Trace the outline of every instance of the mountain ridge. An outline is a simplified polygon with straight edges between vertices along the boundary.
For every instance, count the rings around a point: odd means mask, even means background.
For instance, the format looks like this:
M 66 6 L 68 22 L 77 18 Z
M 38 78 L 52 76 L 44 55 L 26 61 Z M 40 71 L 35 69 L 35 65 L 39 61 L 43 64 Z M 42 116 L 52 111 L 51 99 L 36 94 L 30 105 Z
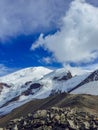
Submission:
M 79 110 L 77 111 L 85 112 L 93 114 L 93 115 L 98 114 L 98 96 L 83 94 L 77 95 L 73 94 L 61 93 L 59 94 L 55 94 L 44 99 L 39 99 L 33 100 L 15 109 L 11 112 L 5 116 L 1 118 L 0 119 L 0 127 L 4 127 L 9 121 L 15 119 L 15 118 L 18 119 L 21 117 L 23 117 L 28 116 L 26 115 L 30 113 L 34 113 L 38 110 L 49 109 L 53 107 L 65 108 L 69 108 L 71 109 L 76 108 Z
M 81 93 L 88 94 L 93 94 L 98 95 L 97 91 L 98 75 L 98 70 L 97 70 L 93 72 L 84 74 L 85 75 L 72 76 L 71 72 L 65 70 L 67 69 L 63 68 L 55 70 L 51 70 L 44 67 L 30 67 L 32 68 L 27 68 L 11 74 L 7 76 L 4 77 L 4 76 L 0 78 L 1 85 L 0 90 L 1 88 L 0 97 L 0 102 L 1 100 L 0 109 L 0 115 L 2 116 L 6 114 L 11 112 L 14 109 L 32 100 L 37 99 L 42 99 L 46 98 L 51 95 L 57 93 L 64 93 L 62 92 L 70 93 L 74 93 L 79 94 L 77 93 L 83 94 Z M 95 92 L 90 91 L 87 90 L 91 87 L 91 91 L 93 84 L 95 89 L 97 90 L 92 90 Z M 92 82 L 92 86 L 90 85 Z M 88 89 L 86 89 L 86 85 L 87 87 Z M 81 88 L 81 92 L 80 90 Z

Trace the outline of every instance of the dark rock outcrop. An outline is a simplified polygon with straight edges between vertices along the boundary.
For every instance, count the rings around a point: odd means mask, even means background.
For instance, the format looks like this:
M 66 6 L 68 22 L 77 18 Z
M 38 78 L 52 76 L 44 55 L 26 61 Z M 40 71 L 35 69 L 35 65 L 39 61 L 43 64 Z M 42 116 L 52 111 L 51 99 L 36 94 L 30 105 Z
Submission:
M 70 71 L 68 73 L 61 77 L 54 77 L 53 80 L 62 81 L 63 80 L 67 80 L 72 78 L 72 75 Z
M 42 87 L 42 85 L 38 83 L 34 83 L 30 85 L 30 89 L 36 89 Z
M 32 81 L 29 81 L 24 84 L 27 85 L 28 85 L 32 83 Z
M 35 83 L 31 84 L 31 82 L 27 82 L 26 84 L 30 84 L 30 87 L 26 90 L 24 92 L 23 91 L 21 95 L 23 95 L 27 96 L 31 94 L 32 96 L 34 94 L 33 90 L 35 90 L 36 88 L 36 90 L 41 88 L 43 86 L 41 84 L 37 83 Z
M 10 88 L 11 86 L 5 83 L 0 83 L 0 94 L 2 91 L 4 86 L 5 87 Z

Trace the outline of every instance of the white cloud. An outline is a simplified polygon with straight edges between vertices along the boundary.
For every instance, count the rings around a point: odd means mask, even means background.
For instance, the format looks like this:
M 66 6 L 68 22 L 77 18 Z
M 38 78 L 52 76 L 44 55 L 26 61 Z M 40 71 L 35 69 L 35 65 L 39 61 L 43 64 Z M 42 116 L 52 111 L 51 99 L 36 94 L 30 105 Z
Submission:
M 42 60 L 43 63 L 47 64 L 51 64 L 52 62 L 52 58 L 48 57 L 44 57 Z
M 0 0 L 0 39 L 4 39 L 8 37 L 16 36 L 22 34 L 28 35 L 29 34 L 37 32 L 46 32 L 50 30 L 52 30 L 52 28 L 54 28 L 58 27 L 59 23 L 59 22 L 61 18 L 65 13 L 65 9 L 69 8 L 68 7 L 68 5 L 71 0 L 69 0 L 65 2 L 65 0 L 29 0 Z
M 98 8 L 85 2 L 84 0 L 83 1 L 79 0 L 76 0 L 72 2 L 69 9 L 66 13 L 65 17 L 63 19 L 63 26 L 59 29 L 61 30 L 52 35 L 48 35 L 44 39 L 43 34 L 41 34 L 38 41 L 36 41 L 36 43 L 32 45 L 32 49 L 35 49 L 40 46 L 44 47 L 44 49 L 46 49 L 49 51 L 53 52 L 54 57 L 60 62 L 62 63 L 66 63 L 73 62 L 78 64 L 79 63 L 86 63 L 94 61 L 98 56 Z
M 3 64 L 0 64 L 0 76 L 3 76 L 8 74 L 16 70 L 16 69 L 9 68 Z
M 46 57 L 42 57 L 44 58 L 40 59 L 40 63 L 47 64 L 53 64 L 51 63 L 56 62 L 55 58 L 51 56 L 50 57 L 48 56 Z
M 49 56 L 51 57 L 47 56 L 45 57 L 41 57 L 43 58 L 38 57 L 38 62 L 42 64 L 43 65 L 48 65 L 54 63 L 52 62 L 56 62 L 54 57 Z

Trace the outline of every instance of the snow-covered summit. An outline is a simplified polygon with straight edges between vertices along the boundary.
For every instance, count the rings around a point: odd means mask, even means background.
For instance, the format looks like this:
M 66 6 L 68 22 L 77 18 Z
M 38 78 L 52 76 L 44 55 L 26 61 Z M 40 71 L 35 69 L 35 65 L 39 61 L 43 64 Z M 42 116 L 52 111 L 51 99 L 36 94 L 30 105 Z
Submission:
M 22 69 L 13 73 L 6 76 L 0 77 L 0 82 L 11 83 L 15 85 L 18 85 L 16 84 L 21 85 L 24 83 L 28 81 L 33 81 L 37 80 L 41 78 L 45 75 L 53 71 L 49 69 L 44 67 L 30 67 L 28 68 Z

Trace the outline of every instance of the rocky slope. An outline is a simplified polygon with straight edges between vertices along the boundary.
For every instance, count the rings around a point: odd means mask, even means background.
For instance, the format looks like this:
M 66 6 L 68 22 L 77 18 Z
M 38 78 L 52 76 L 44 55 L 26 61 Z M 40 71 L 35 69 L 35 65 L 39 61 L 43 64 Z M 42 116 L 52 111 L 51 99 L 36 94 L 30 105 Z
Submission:
M 98 128 L 98 116 L 96 115 L 92 115 L 89 113 L 84 112 L 80 111 L 76 108 L 77 109 L 64 108 L 52 107 L 51 109 L 45 110 L 39 110 L 34 113 L 28 113 L 28 114 L 25 118 L 23 117 L 16 119 L 13 120 L 9 122 L 6 126 L 5 130 L 12 130 L 10 129 L 17 130 L 97 130 Z
M 17 120 L 23 120 L 21 119 L 25 120 L 25 118 L 27 123 L 29 119 L 29 117 L 27 120 L 27 118 L 29 114 L 30 113 L 33 119 L 32 120 L 36 122 L 35 118 L 33 118 L 33 115 L 39 110 L 51 111 L 51 108 L 54 107 L 62 108 L 63 113 L 64 112 L 67 111 L 67 108 L 70 109 L 69 114 L 70 116 L 70 111 L 72 111 L 73 117 L 74 119 L 74 111 L 75 113 L 80 112 L 80 113 L 76 115 L 77 118 L 81 118 L 81 112 L 85 113 L 85 117 L 87 113 L 91 113 L 88 115 L 92 115 L 95 117 L 93 118 L 97 117 L 93 115 L 97 115 L 98 115 L 98 96 L 86 95 L 78 95 L 62 93 L 61 94 L 57 94 L 49 96 L 49 97 L 44 99 L 40 99 L 34 100 L 28 103 L 27 103 L 20 107 L 13 110 L 12 112 L 5 116 L 0 118 L 0 127 L 7 127 L 11 126 L 6 124 L 10 124 L 10 121 L 13 120 L 15 121 L 12 121 L 13 123 L 11 127 L 13 126 L 17 126 L 15 124 L 19 123 L 21 124 L 19 125 L 24 125 L 22 124 Z M 58 114 L 60 116 L 58 112 L 55 114 Z M 90 119 L 92 118 L 88 117 L 90 121 Z M 86 121 L 83 118 L 82 123 L 83 121 L 83 120 Z M 89 123 L 88 121 L 89 125 L 92 125 Z M 42 118 L 37 119 L 39 120 Z M 18 122 L 13 122 L 16 121 Z M 40 120 L 39 123 L 40 125 Z M 26 130 L 28 129 L 23 129 Z M 20 126 L 22 127 L 24 126 Z M 55 127 L 54 125 L 53 127 Z M 78 119 L 77 120 L 78 122 Z

